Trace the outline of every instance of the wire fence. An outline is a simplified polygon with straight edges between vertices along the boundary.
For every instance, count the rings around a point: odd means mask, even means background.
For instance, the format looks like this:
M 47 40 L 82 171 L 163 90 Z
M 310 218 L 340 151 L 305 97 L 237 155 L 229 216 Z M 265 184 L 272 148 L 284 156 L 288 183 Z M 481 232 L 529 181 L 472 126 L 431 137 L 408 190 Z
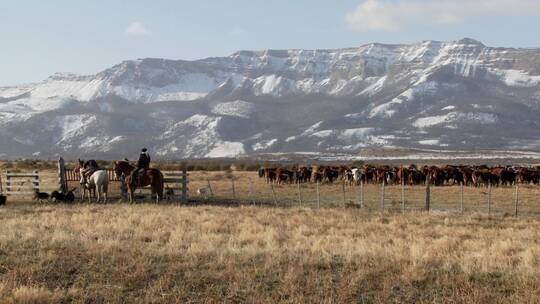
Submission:
M 490 216 L 525 216 L 540 217 L 540 186 L 518 184 L 511 186 L 491 187 L 466 187 L 461 185 L 429 186 L 424 185 L 412 186 L 400 184 L 389 185 L 377 184 L 350 184 L 345 182 L 325 183 L 279 184 L 266 183 L 261 179 L 243 174 L 225 176 L 201 178 L 191 181 L 190 197 L 197 202 L 232 202 L 246 204 L 291 207 L 325 208 L 330 207 L 361 208 L 375 212 L 405 212 L 416 211 L 447 212 L 467 214 L 476 213 L 484 213 Z

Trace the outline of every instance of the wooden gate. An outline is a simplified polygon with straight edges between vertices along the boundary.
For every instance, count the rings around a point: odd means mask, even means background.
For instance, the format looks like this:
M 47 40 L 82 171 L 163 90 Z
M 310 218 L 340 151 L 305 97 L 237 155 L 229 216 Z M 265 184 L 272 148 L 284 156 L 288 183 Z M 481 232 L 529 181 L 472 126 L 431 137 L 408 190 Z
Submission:
M 35 171 L 27 173 L 18 173 L 6 171 L 6 190 L 5 194 L 8 195 L 29 196 L 33 196 L 36 190 L 39 191 L 40 187 L 40 178 L 39 173 L 36 169 Z
M 174 193 L 174 197 L 179 199 L 180 203 L 187 203 L 188 199 L 188 174 L 186 168 L 181 171 L 167 172 L 163 172 L 164 176 L 164 182 L 165 192 L 169 189 Z

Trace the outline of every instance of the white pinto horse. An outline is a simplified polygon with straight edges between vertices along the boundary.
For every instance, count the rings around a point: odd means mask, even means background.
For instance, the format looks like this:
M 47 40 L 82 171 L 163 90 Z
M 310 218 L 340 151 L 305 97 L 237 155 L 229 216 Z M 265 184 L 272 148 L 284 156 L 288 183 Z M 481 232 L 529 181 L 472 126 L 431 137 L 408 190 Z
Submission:
M 90 203 L 91 201 L 91 190 L 97 191 L 97 202 L 98 204 L 103 196 L 103 201 L 105 204 L 107 200 L 107 196 L 109 179 L 107 170 L 97 170 L 91 174 L 87 181 L 82 176 L 80 182 L 83 188 L 81 201 L 84 201 L 86 190 L 88 190 L 88 197 Z

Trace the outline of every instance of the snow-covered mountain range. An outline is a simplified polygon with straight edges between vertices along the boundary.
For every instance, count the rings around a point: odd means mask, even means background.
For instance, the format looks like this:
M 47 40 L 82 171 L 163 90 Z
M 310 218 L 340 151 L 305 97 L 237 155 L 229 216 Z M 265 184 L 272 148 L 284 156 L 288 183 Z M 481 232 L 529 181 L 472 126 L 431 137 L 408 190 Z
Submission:
M 355 48 L 328 50 L 287 50 L 241 51 L 229 56 L 192 61 L 157 59 L 126 61 L 94 75 L 84 76 L 58 73 L 41 82 L 10 87 L 0 87 L 0 157 L 6 158 L 35 156 L 50 157 L 60 154 L 70 157 L 91 156 L 111 158 L 131 155 L 143 146 L 149 147 L 155 155 L 168 158 L 201 157 L 229 157 L 262 153 L 291 152 L 356 152 L 365 147 L 387 147 L 445 149 L 511 149 L 540 150 L 540 49 L 490 48 L 471 38 L 449 42 L 427 41 L 409 45 L 370 44 Z

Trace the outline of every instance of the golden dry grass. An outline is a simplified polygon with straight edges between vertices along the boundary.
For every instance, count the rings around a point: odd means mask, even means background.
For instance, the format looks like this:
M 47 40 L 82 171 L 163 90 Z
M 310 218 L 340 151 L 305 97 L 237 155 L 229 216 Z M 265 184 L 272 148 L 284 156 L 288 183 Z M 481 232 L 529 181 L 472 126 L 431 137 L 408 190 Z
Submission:
M 208 302 L 303 303 L 307 302 L 342 303 L 540 303 L 540 221 L 533 219 L 507 219 L 489 220 L 482 216 L 438 216 L 414 212 L 381 216 L 364 210 L 336 208 L 289 208 L 152 205 L 73 205 L 40 206 L 25 204 L 11 204 L 0 209 L 0 303 L 169 303 Z

